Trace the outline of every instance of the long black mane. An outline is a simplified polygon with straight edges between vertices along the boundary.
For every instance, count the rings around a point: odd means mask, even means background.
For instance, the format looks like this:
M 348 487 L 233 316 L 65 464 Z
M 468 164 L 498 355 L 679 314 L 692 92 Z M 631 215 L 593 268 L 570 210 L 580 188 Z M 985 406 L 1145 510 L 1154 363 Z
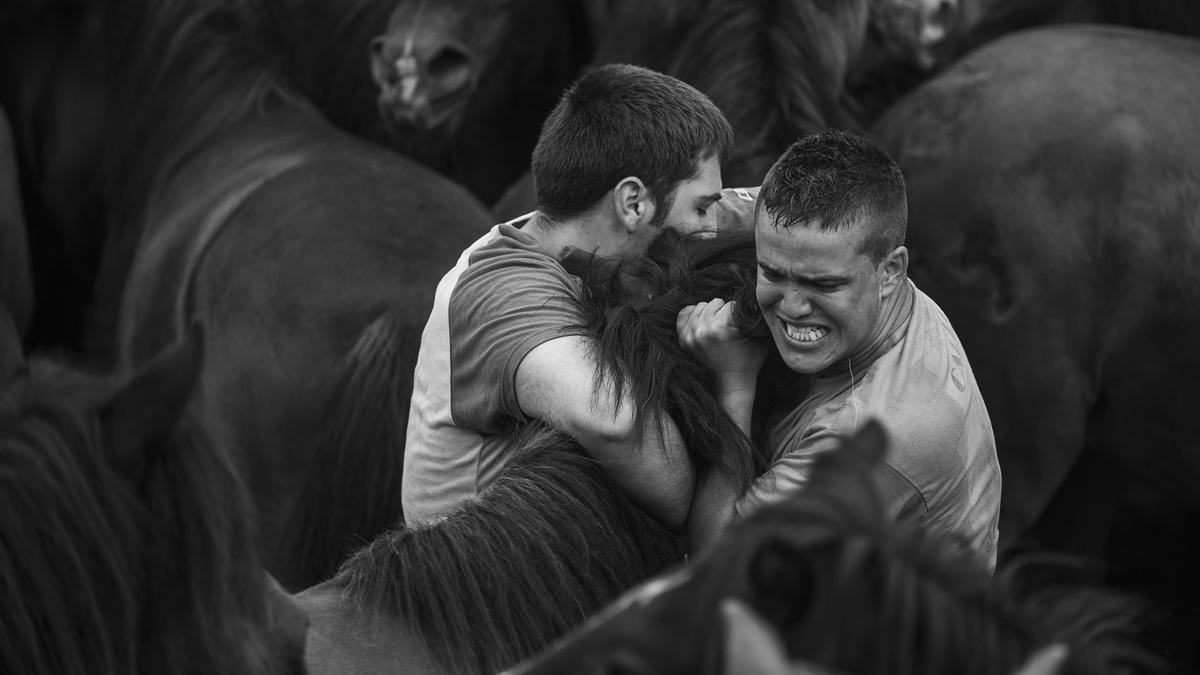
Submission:
M 716 297 L 737 301 L 737 318 L 742 330 L 769 345 L 770 339 L 763 326 L 754 293 L 756 259 L 752 232 L 723 233 L 713 238 L 687 237 L 668 229 L 651 246 L 644 258 L 617 262 L 572 254 L 563 262 L 584 281 L 580 305 L 584 320 L 583 326 L 595 341 L 601 380 L 610 379 L 620 388 L 630 386 L 642 413 L 655 409 L 668 411 L 681 431 L 695 466 L 702 472 L 715 465 L 724 466 L 746 485 L 765 468 L 765 457 L 729 418 L 713 395 L 714 383 L 711 372 L 679 345 L 675 326 L 676 316 L 684 306 Z M 788 387 L 794 391 L 799 383 L 774 355 L 765 367 L 762 387 L 763 400 L 778 398 Z
M 0 594 L 0 671 L 7 673 L 270 672 L 271 644 L 256 643 L 258 627 L 268 621 L 262 601 L 264 577 L 256 556 L 245 489 L 228 460 L 208 443 L 205 435 L 188 423 L 159 438 L 131 470 L 122 438 L 107 427 L 105 403 L 122 382 L 90 375 L 47 360 L 35 360 L 0 410 Z
M 628 588 L 681 559 L 674 537 L 633 505 L 602 469 L 574 442 L 558 432 L 534 428 L 523 444 L 523 450 L 492 485 L 441 521 L 424 527 L 401 528 L 381 536 L 345 562 L 337 577 L 352 601 L 404 618 L 448 673 L 495 673 L 536 652 L 578 624 Z

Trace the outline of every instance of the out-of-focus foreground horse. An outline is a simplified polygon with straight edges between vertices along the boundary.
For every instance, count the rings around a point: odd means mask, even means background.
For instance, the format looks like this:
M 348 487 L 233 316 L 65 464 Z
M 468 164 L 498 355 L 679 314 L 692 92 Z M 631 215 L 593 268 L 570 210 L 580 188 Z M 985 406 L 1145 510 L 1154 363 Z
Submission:
M 834 672 L 858 675 L 1011 675 L 1034 651 L 1052 642 L 1071 647 L 1062 674 L 1128 673 L 1154 664 L 1134 643 L 1138 605 L 1131 598 L 1104 591 L 1078 589 L 1026 596 L 1010 578 L 994 577 L 965 542 L 944 534 L 932 534 L 911 523 L 895 522 L 886 514 L 876 471 L 886 449 L 885 431 L 871 420 L 854 437 L 816 459 L 807 488 L 734 523 L 716 545 L 686 567 L 636 588 L 557 646 L 505 675 L 538 675 L 570 672 L 684 674 L 719 673 L 725 660 L 721 607 L 734 599 L 762 618 L 780 637 L 788 656 Z
M 1036 30 L 1005 37 L 978 50 L 889 109 L 873 132 L 903 168 L 909 188 L 911 275 L 946 311 L 966 347 L 994 424 L 1004 479 L 1000 530 L 1003 550 L 1022 542 L 1100 558 L 1111 566 L 1111 580 L 1150 594 L 1168 609 L 1169 649 L 1194 668 L 1200 663 L 1195 636 L 1200 629 L 1200 561 L 1192 544 L 1200 517 L 1200 351 L 1200 180 L 1200 41 L 1153 32 L 1095 26 Z
M 38 306 L 38 312 L 89 311 L 75 323 L 97 359 L 125 367 L 140 363 L 181 337 L 185 326 L 199 322 L 207 334 L 203 367 L 189 406 L 216 442 L 231 450 L 252 492 L 267 566 L 289 588 L 305 587 L 327 576 L 357 541 L 367 540 L 400 517 L 398 490 L 413 363 L 436 283 L 461 250 L 490 225 L 488 214 L 466 191 L 414 162 L 338 131 L 263 66 L 265 55 L 250 2 L 171 0 L 73 2 L 28 2 L 0 36 L 0 101 L 11 117 L 28 204 L 35 204 L 41 239 L 60 245 L 34 247 L 37 282 L 50 288 L 70 275 L 83 276 L 71 306 Z
M 14 675 L 160 673 L 165 675 L 204 672 L 244 675 L 302 673 L 306 617 L 264 571 L 258 559 L 250 506 L 244 485 L 230 461 L 183 412 L 200 367 L 201 344 L 194 338 L 174 347 L 128 378 L 96 377 L 43 358 L 25 364 L 12 323 L 0 305 L 0 604 L 0 671 Z

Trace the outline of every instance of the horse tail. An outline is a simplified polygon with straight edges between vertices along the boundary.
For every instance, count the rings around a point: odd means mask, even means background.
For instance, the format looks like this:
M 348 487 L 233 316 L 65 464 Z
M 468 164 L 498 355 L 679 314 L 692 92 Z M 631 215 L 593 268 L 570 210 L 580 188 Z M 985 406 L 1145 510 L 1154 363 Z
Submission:
M 300 493 L 285 537 L 286 549 L 295 556 L 296 579 L 280 580 L 288 587 L 303 588 L 331 577 L 348 554 L 403 518 L 400 493 L 407 419 L 419 333 L 392 310 L 365 327 L 344 359 L 341 372 L 324 409 L 323 432 Z
M 376 539 L 347 562 L 337 576 L 349 599 L 401 617 L 449 673 L 494 673 L 527 658 L 576 626 L 632 586 L 683 559 L 675 537 L 632 504 L 606 473 L 577 443 L 565 435 L 537 424 L 503 474 L 477 497 L 433 525 L 396 529 Z

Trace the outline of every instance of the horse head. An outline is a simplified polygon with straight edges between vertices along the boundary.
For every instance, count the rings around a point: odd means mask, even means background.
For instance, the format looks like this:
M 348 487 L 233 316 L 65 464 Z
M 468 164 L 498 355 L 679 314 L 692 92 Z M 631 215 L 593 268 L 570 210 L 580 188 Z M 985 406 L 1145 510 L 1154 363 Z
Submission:
M 379 89 L 378 106 L 385 123 L 395 128 L 421 131 L 442 130 L 453 132 L 459 125 L 486 75 L 495 73 L 498 67 L 515 58 L 519 60 L 537 38 L 533 33 L 550 20 L 549 13 L 576 11 L 561 2 L 549 3 L 538 0 L 399 0 L 392 13 L 386 31 L 372 40 L 370 46 L 372 75 Z M 524 63 L 524 68 L 537 68 L 540 64 Z
M 244 487 L 225 456 L 211 447 L 188 419 L 187 404 L 199 371 L 204 346 L 196 332 L 126 378 L 99 377 L 40 357 L 31 361 L 26 381 L 0 419 L 0 494 L 6 496 L 0 519 L 6 553 L 0 560 L 0 593 L 7 599 L 0 634 L 0 670 L 19 672 L 181 672 L 280 673 L 301 672 L 306 618 L 257 563 Z
M 533 675 L 553 672 L 714 673 L 734 662 L 734 672 L 793 673 L 815 672 L 874 673 L 1013 673 L 1040 648 L 1052 642 L 1071 645 L 1064 672 L 1119 672 L 1121 655 L 1107 649 L 1124 638 L 1087 631 L 1128 611 L 1130 604 L 1096 602 L 1096 598 L 1063 592 L 1054 611 L 1048 605 L 1022 604 L 961 541 L 931 534 L 911 523 L 895 522 L 887 515 L 879 476 L 887 442 L 884 429 L 872 420 L 840 447 L 816 458 L 808 486 L 785 501 L 760 509 L 732 525 L 718 544 L 686 567 L 634 589 L 546 653 L 508 672 L 512 675 Z M 772 648 L 746 663 L 743 641 Z M 742 622 L 750 614 L 758 623 L 730 631 L 731 618 Z

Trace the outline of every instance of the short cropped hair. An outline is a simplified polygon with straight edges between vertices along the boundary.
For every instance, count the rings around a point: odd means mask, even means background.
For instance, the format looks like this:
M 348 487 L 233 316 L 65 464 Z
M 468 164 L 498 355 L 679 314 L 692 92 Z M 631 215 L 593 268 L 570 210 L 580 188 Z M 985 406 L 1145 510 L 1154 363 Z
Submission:
M 774 219 L 777 227 L 807 226 L 816 220 L 821 230 L 834 230 L 861 225 L 869 227 L 864 244 L 864 252 L 878 263 L 890 252 L 904 243 L 908 215 L 905 182 L 899 166 L 884 150 L 859 135 L 833 130 L 807 136 L 792 144 L 774 163 L 764 180 L 756 207 L 756 220 L 761 209 Z
M 707 96 L 674 77 L 632 65 L 608 63 L 583 75 L 568 89 L 546 119 L 532 156 L 532 171 L 539 210 L 556 219 L 577 215 L 592 207 L 623 178 L 634 175 L 645 184 L 662 218 L 679 184 L 699 174 L 699 162 L 716 154 L 719 162 L 729 154 L 733 143 L 733 130 L 723 114 Z

